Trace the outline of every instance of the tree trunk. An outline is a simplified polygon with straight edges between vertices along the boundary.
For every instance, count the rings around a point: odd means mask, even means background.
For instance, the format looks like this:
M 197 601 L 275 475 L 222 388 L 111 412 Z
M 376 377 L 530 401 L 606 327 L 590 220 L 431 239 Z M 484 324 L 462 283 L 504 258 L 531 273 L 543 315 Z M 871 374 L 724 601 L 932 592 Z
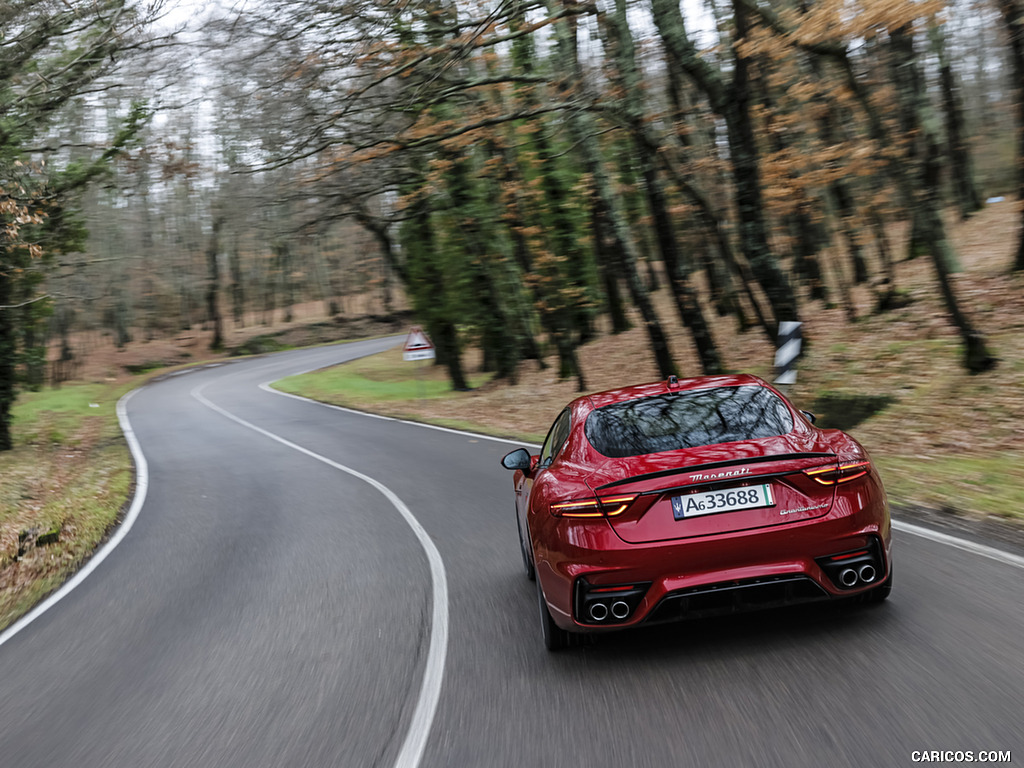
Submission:
M 885 223 L 882 216 L 878 210 L 873 207 L 868 211 L 868 216 L 884 277 L 880 289 L 876 292 L 877 306 L 877 311 L 882 312 L 888 311 L 904 304 L 906 300 L 900 300 L 893 255 L 888 236 L 885 230 Z
M 652 259 L 648 257 L 642 260 L 646 268 L 646 288 L 649 293 L 657 292 L 661 286 L 657 270 Z
M 240 251 L 237 234 L 231 238 L 231 247 L 228 258 L 231 282 L 232 315 L 235 325 L 240 328 L 245 326 L 244 310 L 245 306 L 245 291 L 242 273 Z
M 855 323 L 858 319 L 856 306 L 841 261 L 837 259 L 832 262 L 831 269 L 835 287 L 839 296 L 839 300 L 845 316 L 848 323 Z
M 284 322 L 289 323 L 294 320 L 294 308 L 295 298 L 294 283 L 292 275 L 292 249 L 288 242 L 278 239 L 272 246 L 276 258 L 277 276 L 281 286 L 283 296 Z
M 609 248 L 607 235 L 604 231 L 603 223 L 595 207 L 591 204 L 591 224 L 594 234 L 594 245 L 598 258 L 599 271 L 604 287 L 609 317 L 612 325 L 612 334 L 616 335 L 629 330 L 632 326 L 626 313 L 622 295 L 619 285 L 619 274 L 616 268 L 616 261 Z
M 949 160 L 949 172 L 961 219 L 965 219 L 983 207 L 975 181 L 974 166 L 966 134 L 966 124 L 960 86 L 947 54 L 944 29 L 933 19 L 928 28 L 933 50 L 939 61 L 943 106 L 945 114 L 947 149 Z
M 24 388 L 30 391 L 39 391 L 45 383 L 46 369 L 47 337 L 40 325 L 39 307 L 33 302 L 22 307 L 22 353 L 23 373 L 22 384 Z
M 461 151 L 444 149 L 441 153 L 448 169 L 444 176 L 451 217 L 456 221 L 459 241 L 449 246 L 465 252 L 468 273 L 466 277 L 477 315 L 476 323 L 480 331 L 480 340 L 485 362 L 500 380 L 513 377 L 520 358 L 520 347 L 515 336 L 515 326 L 508 314 L 500 291 L 496 285 L 493 262 L 494 258 L 487 245 L 493 240 L 493 232 L 486 230 L 491 217 L 480 212 L 488 202 L 481 199 L 485 196 L 479 187 L 479 176 L 472 167 L 472 150 Z M 494 154 L 493 144 L 487 154 Z
M 124 348 L 133 338 L 131 333 L 128 303 L 125 297 L 125 289 L 119 285 L 115 292 L 114 320 L 115 342 L 118 349 Z
M 67 304 L 62 302 L 57 305 L 54 311 L 53 322 L 53 329 L 60 341 L 60 352 L 57 360 L 53 362 L 51 370 L 51 386 L 58 389 L 61 384 L 73 378 L 75 367 L 75 355 L 70 343 L 69 334 L 73 315 Z
M 813 230 L 813 225 L 806 214 L 787 216 L 791 239 L 794 244 L 794 272 L 806 281 L 810 291 L 809 296 L 812 301 L 828 302 L 828 291 L 819 257 L 819 244 L 821 240 Z
M 408 284 L 408 275 L 404 264 L 399 260 L 395 246 L 390 233 L 388 224 L 375 218 L 365 211 L 359 211 L 354 215 L 358 223 L 372 235 L 379 245 L 382 257 L 388 265 L 390 269 L 404 285 Z
M 997 0 L 1005 24 L 1010 45 L 1012 72 L 1010 79 L 1015 95 L 1014 101 L 1017 113 L 1017 203 L 1021 221 L 1018 246 L 1014 264 L 1014 270 L 1024 270 L 1024 0 Z
M 842 179 L 838 179 L 830 185 L 830 191 L 837 207 L 842 234 L 846 243 L 854 273 L 854 284 L 861 284 L 868 281 L 870 276 L 864 252 L 863 241 L 861 234 L 861 228 L 856 221 L 856 208 L 847 182 Z
M 6 265 L 0 262 L 0 452 L 14 448 L 10 428 L 10 412 L 15 399 L 16 353 L 15 310 L 12 306 L 12 282 L 8 275 Z
M 269 257 L 264 257 L 264 267 L 261 271 L 263 294 L 263 314 L 262 319 L 263 325 L 272 325 L 274 321 L 274 314 L 277 307 L 277 288 L 279 280 L 276 269 Z
M 192 324 L 192 298 L 190 292 L 189 270 L 181 265 L 176 265 L 173 270 L 176 284 L 177 282 L 179 315 L 178 322 L 179 330 L 187 330 L 191 328 Z
M 224 346 L 224 338 L 223 319 L 220 306 L 221 276 L 218 257 L 220 248 L 219 236 L 225 217 L 221 214 L 215 214 L 212 223 L 212 229 L 206 252 L 208 275 L 208 282 L 206 296 L 207 317 L 213 326 L 213 336 L 210 347 L 214 351 L 222 350 Z
M 769 248 L 762 195 L 758 152 L 751 112 L 751 101 L 749 64 L 745 57 L 737 54 L 729 100 L 725 111 L 736 186 L 736 200 L 742 249 L 755 276 L 765 292 L 774 315 L 776 329 L 779 322 L 799 320 L 795 295 L 790 284 Z M 750 33 L 749 12 L 740 0 L 734 0 L 733 6 L 738 42 L 742 42 Z
M 458 330 L 445 299 L 446 288 L 444 271 L 438 260 L 439 255 L 430 213 L 430 202 L 422 185 L 412 195 L 412 202 L 409 210 L 410 218 L 405 222 L 402 242 L 408 255 L 406 265 L 410 281 L 410 292 L 417 315 L 423 318 L 436 349 L 436 364 L 445 366 L 453 389 L 464 392 L 469 389 L 462 365 Z

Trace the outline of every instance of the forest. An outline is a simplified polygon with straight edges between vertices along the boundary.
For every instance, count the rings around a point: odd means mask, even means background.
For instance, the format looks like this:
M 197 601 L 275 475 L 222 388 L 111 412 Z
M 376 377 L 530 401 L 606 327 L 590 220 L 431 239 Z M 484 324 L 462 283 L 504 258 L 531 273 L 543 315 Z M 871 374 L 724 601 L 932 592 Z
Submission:
M 678 317 L 704 374 L 725 369 L 716 330 L 727 325 L 763 338 L 766 359 L 773 354 L 780 322 L 801 320 L 821 307 L 841 307 L 852 328 L 865 310 L 851 295 L 868 292 L 871 313 L 891 312 L 908 301 L 895 266 L 906 259 L 927 260 L 948 323 L 960 338 L 963 368 L 983 376 L 1000 357 L 956 283 L 962 263 L 947 230 L 996 199 L 1015 208 L 1019 229 L 1007 276 L 1024 266 L 1024 0 L 686 0 L 349 1 L 273 0 L 192 10 L 156 0 L 15 0 L 0 6 L 0 448 L 10 448 L 9 412 L 17 392 L 68 380 L 87 351 L 75 342 L 83 332 L 100 331 L 120 345 L 205 324 L 220 347 L 225 327 L 269 322 L 303 302 L 322 302 L 326 315 L 338 315 L 354 297 L 368 298 L 381 316 L 406 302 L 429 333 L 454 389 L 467 389 L 466 349 L 480 349 L 483 368 L 513 383 L 524 360 L 557 367 L 558 375 L 588 389 L 578 350 L 603 329 L 618 334 L 640 319 L 649 357 L 663 376 L 677 372 L 677 356 L 663 328 L 665 305 Z M 661 289 L 672 299 L 668 305 L 651 299 Z

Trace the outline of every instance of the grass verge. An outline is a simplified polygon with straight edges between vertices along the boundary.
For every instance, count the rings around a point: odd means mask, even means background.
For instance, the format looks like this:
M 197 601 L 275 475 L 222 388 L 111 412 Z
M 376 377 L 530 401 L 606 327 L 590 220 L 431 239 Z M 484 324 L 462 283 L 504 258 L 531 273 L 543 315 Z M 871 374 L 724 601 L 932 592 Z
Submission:
M 116 402 L 135 382 L 120 385 L 96 384 L 66 385 L 60 389 L 22 394 L 13 409 L 12 431 L 15 438 L 15 449 L 0 454 L 0 592 L 0 629 L 7 626 L 60 584 L 89 557 L 114 524 L 130 492 L 133 480 L 132 460 L 117 422 Z
M 458 417 L 459 404 L 474 399 L 475 392 L 454 392 L 444 370 L 425 362 L 405 362 L 401 350 L 396 348 L 388 351 L 303 375 L 285 378 L 271 385 L 276 389 L 327 403 L 404 419 L 531 442 L 543 441 L 543 433 L 497 427 L 492 423 Z M 477 373 L 469 376 L 470 388 L 486 387 L 493 375 Z
M 903 457 L 893 456 L 875 456 L 891 501 L 898 505 L 918 506 L 951 514 L 967 513 L 976 516 L 990 516 L 1020 521 L 1024 518 L 1024 456 L 1016 451 L 986 457 L 947 455 Z

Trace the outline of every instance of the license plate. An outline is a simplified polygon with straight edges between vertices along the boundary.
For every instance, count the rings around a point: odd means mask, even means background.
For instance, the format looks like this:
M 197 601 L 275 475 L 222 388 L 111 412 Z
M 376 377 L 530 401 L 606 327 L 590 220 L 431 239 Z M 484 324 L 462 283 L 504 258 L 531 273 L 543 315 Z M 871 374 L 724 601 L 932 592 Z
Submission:
M 702 492 L 672 498 L 673 517 L 677 520 L 703 515 L 773 506 L 776 505 L 769 484 L 725 490 Z

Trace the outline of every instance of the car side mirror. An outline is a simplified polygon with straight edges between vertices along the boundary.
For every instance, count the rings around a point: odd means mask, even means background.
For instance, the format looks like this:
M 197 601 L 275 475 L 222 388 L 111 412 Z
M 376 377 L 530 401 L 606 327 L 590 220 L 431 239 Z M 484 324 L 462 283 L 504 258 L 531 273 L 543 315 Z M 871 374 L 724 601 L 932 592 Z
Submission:
M 528 474 L 532 468 L 532 463 L 530 453 L 524 448 L 519 448 L 509 453 L 502 458 L 501 463 L 503 467 L 509 470 L 518 470 Z
M 810 423 L 814 424 L 816 421 L 816 416 L 814 413 L 804 410 L 799 411 L 807 418 Z

